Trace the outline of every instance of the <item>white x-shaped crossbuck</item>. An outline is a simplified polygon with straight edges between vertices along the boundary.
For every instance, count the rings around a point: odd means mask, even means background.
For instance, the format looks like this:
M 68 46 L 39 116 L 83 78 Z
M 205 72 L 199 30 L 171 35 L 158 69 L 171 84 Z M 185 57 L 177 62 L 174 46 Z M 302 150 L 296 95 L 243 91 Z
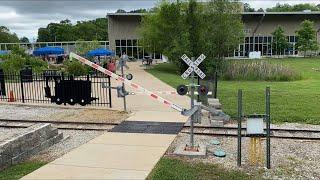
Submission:
M 180 76 L 184 79 L 188 78 L 188 77 L 193 71 L 202 79 L 203 79 L 207 76 L 198 68 L 198 65 L 207 57 L 203 54 L 202 54 L 198 57 L 196 61 L 193 62 L 185 53 L 181 58 L 182 58 L 182 60 L 190 67 Z

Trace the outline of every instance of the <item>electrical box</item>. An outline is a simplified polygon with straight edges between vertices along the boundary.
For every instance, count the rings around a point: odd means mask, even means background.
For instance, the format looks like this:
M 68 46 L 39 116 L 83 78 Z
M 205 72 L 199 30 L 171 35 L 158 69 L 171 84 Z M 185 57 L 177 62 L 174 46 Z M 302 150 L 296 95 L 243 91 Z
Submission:
M 249 119 L 248 117 L 246 121 L 247 123 L 247 134 L 250 135 L 260 135 L 264 134 L 264 121 L 263 117 L 249 117 Z

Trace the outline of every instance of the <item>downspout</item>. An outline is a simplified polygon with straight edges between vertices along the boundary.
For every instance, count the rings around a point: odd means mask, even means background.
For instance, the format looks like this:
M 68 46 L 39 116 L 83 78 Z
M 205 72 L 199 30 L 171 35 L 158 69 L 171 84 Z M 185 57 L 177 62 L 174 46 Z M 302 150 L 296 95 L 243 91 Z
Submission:
M 256 44 L 255 39 L 255 35 L 258 29 L 261 25 L 265 17 L 265 13 L 263 13 L 262 16 L 259 21 L 253 32 L 252 37 L 253 35 L 253 51 L 255 51 L 255 42 Z

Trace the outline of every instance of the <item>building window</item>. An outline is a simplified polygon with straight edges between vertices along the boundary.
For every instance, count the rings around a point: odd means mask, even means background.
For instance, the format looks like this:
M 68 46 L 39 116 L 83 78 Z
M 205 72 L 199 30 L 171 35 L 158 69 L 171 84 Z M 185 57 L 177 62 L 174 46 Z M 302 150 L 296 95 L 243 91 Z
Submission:
M 261 51 L 261 55 L 264 56 L 270 56 L 274 55 L 273 52 L 272 46 L 273 42 L 273 37 L 271 36 L 255 36 L 253 37 L 245 37 L 242 44 L 239 44 L 238 48 L 234 50 L 234 56 L 237 57 L 248 57 L 250 52 L 255 51 Z M 291 55 L 297 55 L 298 52 L 295 49 L 295 44 L 297 40 L 296 36 L 287 36 L 287 40 L 288 40 L 290 46 L 280 54 Z
M 130 57 L 136 58 L 137 59 L 141 59 L 145 56 L 150 56 L 154 59 L 160 59 L 161 57 L 161 53 L 156 52 L 156 50 L 149 54 L 145 50 L 140 44 L 139 46 L 139 40 L 135 39 L 129 39 L 123 40 L 125 39 L 121 39 L 119 40 L 115 40 L 116 44 L 116 50 L 115 54 L 118 56 L 121 56 L 122 52 L 126 52 L 126 54 Z

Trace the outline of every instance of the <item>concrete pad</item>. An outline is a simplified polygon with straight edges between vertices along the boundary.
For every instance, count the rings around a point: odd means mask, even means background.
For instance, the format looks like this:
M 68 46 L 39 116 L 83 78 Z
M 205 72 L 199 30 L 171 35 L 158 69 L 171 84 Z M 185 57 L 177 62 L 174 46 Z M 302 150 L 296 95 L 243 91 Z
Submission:
M 114 133 L 108 132 L 90 141 L 89 143 L 95 144 L 116 145 L 138 146 L 167 147 L 169 146 L 176 136 L 176 135 L 147 134 L 131 133 Z
M 177 146 L 174 152 L 174 154 L 183 156 L 194 157 L 202 157 L 206 156 L 206 145 L 203 144 L 199 144 L 195 145 L 199 147 L 197 147 L 198 151 L 189 151 L 185 150 L 186 146 L 186 144 L 181 144 Z
M 132 180 L 137 179 L 146 179 L 144 178 L 148 176 L 148 171 L 125 170 L 115 169 L 93 168 L 87 167 L 73 166 L 57 165 L 53 164 L 49 164 L 45 166 L 22 178 L 24 180 L 32 180 L 59 179 L 64 179 L 62 180 L 69 179 L 128 179 Z
M 187 121 L 188 117 L 182 115 L 178 112 L 177 111 L 173 112 L 169 112 L 151 111 L 137 111 L 139 112 L 134 112 L 132 116 L 127 119 L 126 121 L 146 121 L 165 122 L 183 122 L 183 123 Z
M 76 166 L 80 166 L 94 168 L 107 168 L 127 170 L 131 170 L 150 171 L 166 151 L 167 147 L 136 146 L 117 145 L 113 145 L 95 144 L 90 143 L 82 146 L 74 150 L 60 158 L 52 162 L 51 164 L 61 165 Z

